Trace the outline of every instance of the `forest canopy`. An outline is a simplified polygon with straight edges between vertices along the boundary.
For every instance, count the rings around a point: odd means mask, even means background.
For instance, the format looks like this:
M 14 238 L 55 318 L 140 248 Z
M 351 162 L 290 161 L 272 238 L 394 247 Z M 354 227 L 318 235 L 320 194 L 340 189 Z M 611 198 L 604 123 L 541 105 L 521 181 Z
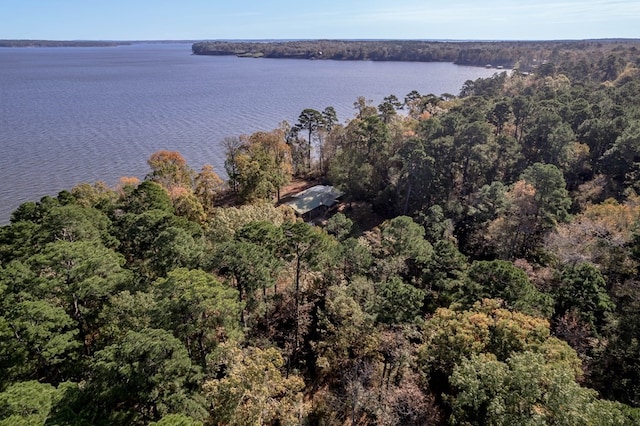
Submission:
M 507 72 L 465 83 L 459 94 L 390 94 L 377 106 L 363 97 L 354 100 L 354 116 L 341 122 L 332 107 L 302 110 L 297 121 L 275 129 L 224 138 L 226 182 L 208 164 L 195 171 L 178 152 L 162 150 L 150 155 L 146 179 L 124 178 L 114 188 L 102 183 L 83 183 L 52 197 L 21 204 L 0 233 L 0 424 L 83 425 L 105 424 L 202 425 L 426 425 L 544 424 L 633 425 L 640 424 L 640 262 L 640 73 L 640 57 L 631 42 L 601 41 L 597 55 L 559 53 L 528 72 Z M 316 183 L 334 186 L 344 194 L 335 210 L 305 223 L 286 203 L 291 193 Z M 544 58 L 560 44 L 542 43 L 537 58 Z

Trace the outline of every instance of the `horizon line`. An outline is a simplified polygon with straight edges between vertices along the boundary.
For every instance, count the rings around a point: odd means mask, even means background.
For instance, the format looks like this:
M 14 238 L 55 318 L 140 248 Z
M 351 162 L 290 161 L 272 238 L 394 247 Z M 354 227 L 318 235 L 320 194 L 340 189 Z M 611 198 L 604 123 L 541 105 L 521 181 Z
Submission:
M 99 42 L 122 43 L 135 43 L 156 42 L 160 43 L 175 42 L 211 42 L 215 41 L 224 42 L 278 42 L 301 41 L 414 41 L 437 42 L 568 42 L 591 41 L 640 41 L 640 37 L 636 38 L 626 37 L 604 37 L 600 38 L 583 38 L 543 39 L 472 39 L 468 38 L 464 39 L 440 38 L 202 38 L 174 39 L 170 38 L 166 39 L 59 39 L 31 38 L 1 38 L 0 42 Z

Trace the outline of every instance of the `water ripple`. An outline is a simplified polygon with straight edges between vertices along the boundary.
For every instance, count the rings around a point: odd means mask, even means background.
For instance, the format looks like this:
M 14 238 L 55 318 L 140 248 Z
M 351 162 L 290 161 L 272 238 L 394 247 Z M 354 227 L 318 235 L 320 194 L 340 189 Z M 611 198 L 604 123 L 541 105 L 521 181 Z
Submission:
M 223 170 L 224 154 L 218 144 L 223 138 L 276 128 L 283 119 L 293 123 L 304 108 L 322 109 L 334 105 L 342 122 L 354 116 L 353 103 L 361 94 L 377 103 L 390 93 L 402 97 L 414 89 L 422 93 L 457 93 L 464 81 L 492 74 L 489 70 L 442 64 L 348 62 L 292 60 L 255 60 L 230 57 L 200 57 L 191 55 L 189 44 L 157 45 L 150 44 L 112 48 L 0 49 L 0 224 L 7 223 L 11 212 L 23 202 L 50 195 L 84 182 L 104 181 L 113 186 L 121 176 L 144 176 L 148 171 L 146 159 L 158 149 L 179 150 L 194 169 L 199 170 L 204 163 L 212 164 L 220 174 Z

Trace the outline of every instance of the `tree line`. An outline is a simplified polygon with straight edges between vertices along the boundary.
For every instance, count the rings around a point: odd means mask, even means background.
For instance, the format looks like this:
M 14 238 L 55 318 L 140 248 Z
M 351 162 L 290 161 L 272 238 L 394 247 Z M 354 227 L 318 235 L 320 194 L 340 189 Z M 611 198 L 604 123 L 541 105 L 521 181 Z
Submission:
M 561 63 L 563 68 L 562 72 L 573 80 L 594 79 L 599 82 L 611 79 L 612 74 L 620 72 L 619 67 L 636 60 L 640 44 L 639 40 L 615 39 L 601 40 L 561 41 L 497 41 L 493 42 L 463 41 L 376 40 L 372 41 L 344 40 L 308 40 L 277 42 L 253 42 L 207 41 L 197 42 L 192 45 L 192 52 L 197 55 L 234 55 L 242 57 L 349 60 L 442 62 L 450 62 L 460 65 L 514 68 L 524 72 L 533 71 L 550 63 Z
M 575 79 L 564 73 L 568 63 L 549 63 L 530 74 L 514 72 L 466 82 L 458 95 L 412 93 L 388 96 L 377 106 L 363 97 L 354 101 L 354 116 L 341 123 L 333 108 L 303 110 L 295 123 L 283 123 L 278 129 L 224 139 L 226 183 L 210 165 L 194 171 L 178 152 L 160 151 L 150 155 L 146 179 L 122 178 L 117 186 L 84 183 L 57 195 L 21 205 L 0 232 L 0 424 L 312 425 L 537 424 L 633 425 L 640 423 L 639 256 L 640 78 L 636 60 L 618 65 L 602 84 L 599 78 Z M 316 226 L 305 223 L 278 201 L 283 187 L 293 178 L 308 178 L 335 185 L 346 194 L 341 211 Z M 586 68 L 598 74 L 599 59 L 594 57 Z
M 74 40 L 70 41 L 54 40 L 14 40 L 0 40 L 0 47 L 109 47 L 125 45 L 129 45 L 133 42 L 117 41 L 90 41 Z

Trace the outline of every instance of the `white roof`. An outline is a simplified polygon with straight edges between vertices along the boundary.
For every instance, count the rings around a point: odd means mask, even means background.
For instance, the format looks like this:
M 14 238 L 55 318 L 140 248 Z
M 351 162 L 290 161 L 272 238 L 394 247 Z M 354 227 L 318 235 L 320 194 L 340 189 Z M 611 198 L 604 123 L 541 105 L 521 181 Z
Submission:
M 292 207 L 298 214 L 302 215 L 320 206 L 325 206 L 330 207 L 336 203 L 338 198 L 344 194 L 332 186 L 322 185 L 316 185 L 294 195 L 292 200 L 286 203 L 288 205 Z

